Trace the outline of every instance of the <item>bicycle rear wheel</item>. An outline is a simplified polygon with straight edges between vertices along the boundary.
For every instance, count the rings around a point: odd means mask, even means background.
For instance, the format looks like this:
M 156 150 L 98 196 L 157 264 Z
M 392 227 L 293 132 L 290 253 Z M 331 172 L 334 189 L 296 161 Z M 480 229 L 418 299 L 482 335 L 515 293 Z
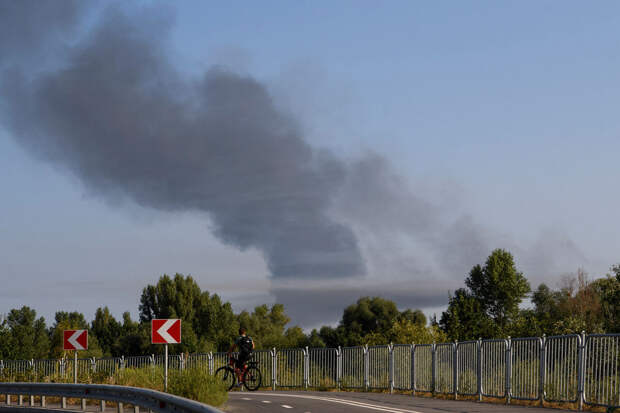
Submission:
M 222 366 L 216 370 L 215 375 L 217 381 L 222 383 L 226 386 L 227 390 L 231 390 L 234 386 L 236 381 L 235 374 L 233 369 L 227 366 Z
M 258 389 L 261 385 L 262 381 L 262 376 L 261 372 L 257 367 L 253 366 L 249 366 L 243 375 L 244 386 L 250 391 L 254 391 Z

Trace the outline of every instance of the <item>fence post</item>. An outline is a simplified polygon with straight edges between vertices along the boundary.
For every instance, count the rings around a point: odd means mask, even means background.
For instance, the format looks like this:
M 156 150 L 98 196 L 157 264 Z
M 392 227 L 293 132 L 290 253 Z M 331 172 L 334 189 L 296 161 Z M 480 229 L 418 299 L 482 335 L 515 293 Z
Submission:
M 579 411 L 583 410 L 583 405 L 585 396 L 584 392 L 585 384 L 585 362 L 586 336 L 585 331 L 582 331 L 579 337 L 578 358 L 578 397 Z
M 415 397 L 416 384 L 415 363 L 415 343 L 413 343 L 412 342 L 410 352 L 411 350 L 411 374 L 410 372 L 411 382 L 412 396 Z
M 432 356 L 432 381 L 431 385 L 432 393 L 435 394 L 436 390 L 436 384 L 437 382 L 436 377 L 437 373 L 436 364 L 437 360 L 436 359 L 436 345 L 437 344 L 433 343 L 431 348 Z
M 274 391 L 276 390 L 277 380 L 277 352 L 275 348 L 274 347 L 271 351 L 272 357 L 272 390 Z
M 93 373 L 96 373 L 96 358 L 94 357 L 92 357 L 91 362 L 91 369 Z
M 304 350 L 304 388 L 307 390 L 309 386 L 309 349 L 307 345 Z
M 453 359 L 453 387 L 454 399 L 457 400 L 458 398 L 458 340 L 455 340 L 454 344 Z
M 506 372 L 506 379 L 505 383 L 506 387 L 505 389 L 506 397 L 506 404 L 510 404 L 511 395 L 512 361 L 512 340 L 509 335 L 506 341 L 506 345 L 507 345 L 505 354 Z
M 477 356 L 478 354 L 477 361 L 477 389 L 478 399 L 481 403 L 482 399 L 482 355 L 483 357 L 482 350 L 482 340 L 480 337 L 477 342 Z
M 0 360 L 0 376 L 2 376 L 4 372 L 4 365 L 3 360 Z
M 389 371 L 388 369 L 389 379 L 389 386 L 390 394 L 392 394 L 394 389 L 394 350 L 393 343 L 389 343 L 391 344 L 388 347 L 388 364 Z
M 546 353 L 546 336 L 544 333 L 541 339 L 540 360 L 540 387 L 539 391 L 540 403 L 541 407 L 544 407 L 545 391 L 545 379 L 546 379 L 545 375 Z
M 155 357 L 153 353 L 150 358 L 151 363 L 151 367 L 154 368 L 155 368 Z
M 125 359 L 123 354 L 120 359 L 120 370 L 124 370 L 125 366 Z
M 213 375 L 214 373 L 214 366 L 213 353 L 211 352 L 209 352 L 207 358 L 208 362 L 208 366 L 210 374 Z
M 364 383 L 365 391 L 368 391 L 369 385 L 369 360 L 368 347 L 366 343 L 363 348 L 364 371 Z
M 342 369 L 342 350 L 340 346 L 339 345 L 336 354 L 336 362 L 337 360 L 336 367 L 336 375 L 337 387 L 339 391 L 341 387 Z

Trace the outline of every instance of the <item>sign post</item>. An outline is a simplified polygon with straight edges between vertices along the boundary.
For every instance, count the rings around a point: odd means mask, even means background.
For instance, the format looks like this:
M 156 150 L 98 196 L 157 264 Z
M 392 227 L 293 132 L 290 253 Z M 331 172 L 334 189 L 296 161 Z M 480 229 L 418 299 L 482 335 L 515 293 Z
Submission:
M 74 356 L 73 371 L 74 383 L 77 383 L 77 354 L 78 350 L 88 350 L 88 330 L 63 330 L 63 350 L 74 350 Z
M 168 344 L 177 344 L 181 343 L 181 319 L 151 319 L 151 330 L 152 344 L 165 344 L 164 384 L 164 390 L 167 391 L 168 377 Z

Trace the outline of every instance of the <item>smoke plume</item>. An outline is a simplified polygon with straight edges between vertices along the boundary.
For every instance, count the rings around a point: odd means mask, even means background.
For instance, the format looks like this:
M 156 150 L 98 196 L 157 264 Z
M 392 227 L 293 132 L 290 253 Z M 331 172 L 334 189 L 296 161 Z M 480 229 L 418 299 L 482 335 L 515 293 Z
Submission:
M 296 122 L 277 111 L 265 87 L 254 79 L 238 75 L 223 68 L 212 68 L 198 81 L 184 79 L 171 64 L 164 46 L 169 23 L 165 18 L 150 18 L 136 27 L 124 13 L 109 9 L 98 28 L 78 43 L 62 67 L 31 79 L 15 70 L 7 70 L 3 83 L 6 123 L 22 145 L 41 158 L 61 164 L 78 176 L 90 190 L 109 199 L 126 197 L 146 207 L 169 211 L 182 210 L 208 213 L 218 238 L 240 248 L 256 248 L 262 252 L 274 277 L 323 278 L 360 276 L 366 270 L 352 229 L 330 218 L 328 211 L 333 197 L 346 176 L 346 165 L 328 152 L 315 149 L 305 142 Z

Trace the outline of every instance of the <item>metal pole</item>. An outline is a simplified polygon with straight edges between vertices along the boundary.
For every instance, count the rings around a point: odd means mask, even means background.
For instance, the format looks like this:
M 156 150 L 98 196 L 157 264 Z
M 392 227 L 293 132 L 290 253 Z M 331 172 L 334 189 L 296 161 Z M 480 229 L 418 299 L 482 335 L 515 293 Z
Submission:
M 437 344 L 433 343 L 431 349 L 432 347 L 432 391 L 433 395 L 435 394 L 436 390 L 436 384 L 437 382 L 436 377 L 437 373 L 436 364 L 436 345 Z
M 506 369 L 506 380 L 505 382 L 506 386 L 505 390 L 506 396 L 506 404 L 510 404 L 511 397 L 511 393 L 512 363 L 512 340 L 509 335 L 506 344 L 507 344 L 505 357 Z
M 455 341 L 454 345 L 453 358 L 453 387 L 454 399 L 457 400 L 458 398 L 458 341 Z
M 477 343 L 478 360 L 477 361 L 477 385 L 478 401 L 482 402 L 482 391 L 483 393 L 482 384 L 482 356 L 483 358 L 482 349 L 482 340 L 480 337 Z
M 165 347 L 165 355 L 164 374 L 164 391 L 167 392 L 168 384 L 168 345 L 166 342 Z
M 412 343 L 411 348 L 411 382 L 412 396 L 415 397 L 416 384 L 415 363 L 415 343 Z
M 390 394 L 392 394 L 394 390 L 394 351 L 393 343 L 390 343 L 389 347 L 388 348 L 389 370 L 389 386 Z
M 77 350 L 74 350 L 74 361 L 73 370 L 74 380 L 74 384 L 77 384 L 78 380 L 77 382 Z
M 545 375 L 546 353 L 546 336 L 544 333 L 541 339 L 540 360 L 540 387 L 539 391 L 540 403 L 541 407 L 544 407 L 545 389 Z
M 274 347 L 271 351 L 272 357 L 272 390 L 276 391 L 277 379 L 277 352 L 275 348 Z
M 585 331 L 582 331 L 579 337 L 578 358 L 578 395 L 579 411 L 583 410 L 584 395 L 585 373 L 584 365 L 585 363 L 585 359 L 584 355 L 585 353 L 585 340 L 586 338 Z
M 304 350 L 304 387 L 307 391 L 309 384 L 309 348 L 306 346 Z

